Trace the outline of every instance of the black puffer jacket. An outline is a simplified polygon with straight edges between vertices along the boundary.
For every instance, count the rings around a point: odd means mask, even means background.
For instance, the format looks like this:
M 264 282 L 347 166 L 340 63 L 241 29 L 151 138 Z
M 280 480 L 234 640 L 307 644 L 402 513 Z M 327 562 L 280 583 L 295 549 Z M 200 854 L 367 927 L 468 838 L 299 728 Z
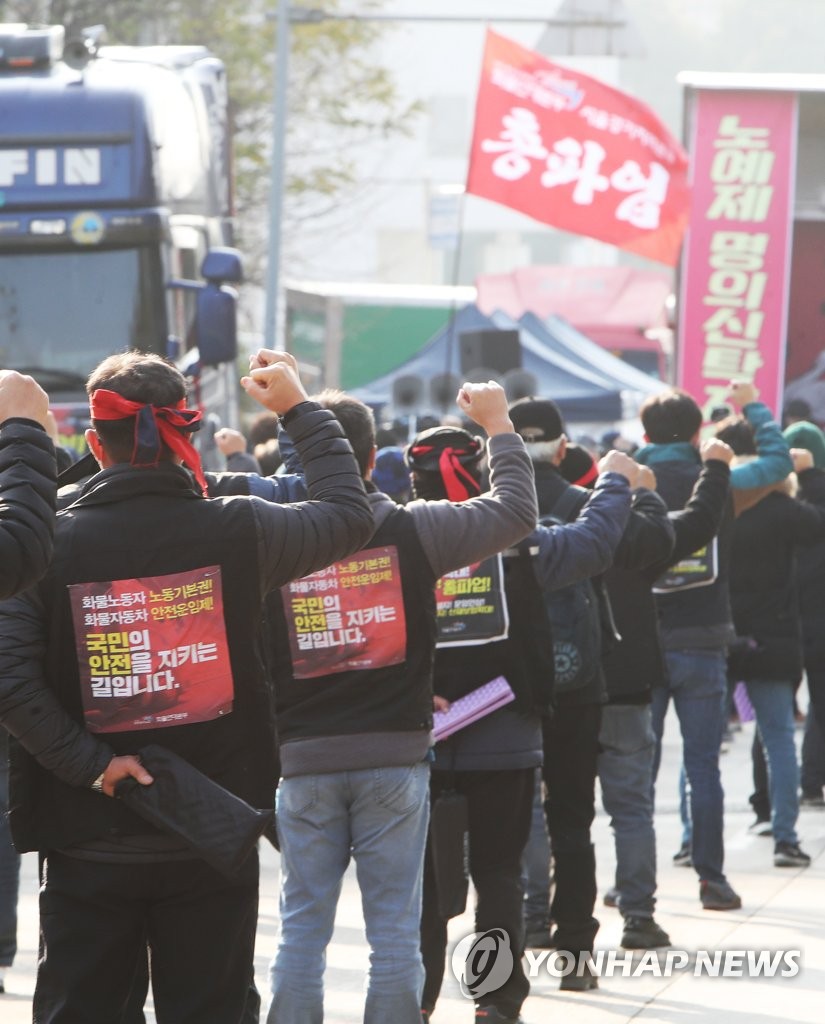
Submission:
M 24 419 L 8 419 L 0 427 L 0 599 L 5 599 L 35 583 L 45 572 L 51 559 L 55 516 L 56 484 L 56 465 L 54 447 L 45 430 L 33 421 Z
M 229 790 L 257 806 L 270 807 L 276 781 L 272 758 L 274 735 L 269 688 L 262 662 L 258 629 L 265 593 L 357 550 L 373 530 L 373 519 L 351 448 L 332 414 L 306 401 L 287 414 L 305 461 L 309 502 L 284 507 L 255 498 L 235 497 L 206 500 L 193 488 L 190 473 L 168 461 L 146 469 L 116 464 L 88 480 L 78 500 L 58 516 L 54 561 L 39 586 L 0 605 L 0 722 L 14 738 L 11 760 L 11 825 L 17 849 L 61 849 L 142 831 L 145 826 L 116 800 L 103 800 L 87 788 L 116 754 L 132 753 L 145 743 L 160 742 Z M 145 726 L 92 733 L 84 712 L 79 651 L 96 629 L 126 629 L 83 617 L 77 626 L 69 590 L 74 584 L 152 579 L 196 571 L 210 566 L 220 573 L 220 604 L 232 690 L 232 710 L 181 725 L 176 713 Z M 140 676 L 151 675 L 163 656 L 154 640 L 150 643 L 151 667 Z M 128 694 L 129 709 L 139 708 L 142 690 Z
M 801 623 L 796 582 L 796 549 L 801 545 L 810 545 L 825 539 L 825 470 L 811 469 L 799 474 L 799 500 L 775 490 L 738 515 L 734 525 L 731 553 L 731 601 L 737 635 L 754 639 L 757 647 L 739 658 L 733 667 L 738 677 L 750 680 L 786 680 L 796 684 L 801 677 L 803 658 Z
M 734 637 L 729 592 L 730 541 L 733 522 L 732 504 L 728 503 L 723 513 L 718 532 L 718 576 L 711 585 L 657 596 L 657 604 L 662 642 L 665 650 L 705 649 L 725 651 Z M 682 510 L 690 497 L 701 470 L 698 453 L 695 461 L 679 460 L 649 463 L 657 478 L 657 490 L 671 510 Z

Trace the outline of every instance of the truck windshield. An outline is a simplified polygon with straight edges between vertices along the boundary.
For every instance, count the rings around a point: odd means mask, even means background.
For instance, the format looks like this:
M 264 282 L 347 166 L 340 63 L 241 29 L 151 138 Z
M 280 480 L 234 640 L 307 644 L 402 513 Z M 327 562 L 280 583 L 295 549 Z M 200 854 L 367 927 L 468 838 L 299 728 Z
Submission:
M 166 330 L 161 271 L 157 252 L 149 248 L 38 253 L 3 253 L 0 257 L 0 368 L 21 369 L 35 376 L 48 389 L 77 391 L 93 367 L 108 354 L 133 348 L 165 354 Z

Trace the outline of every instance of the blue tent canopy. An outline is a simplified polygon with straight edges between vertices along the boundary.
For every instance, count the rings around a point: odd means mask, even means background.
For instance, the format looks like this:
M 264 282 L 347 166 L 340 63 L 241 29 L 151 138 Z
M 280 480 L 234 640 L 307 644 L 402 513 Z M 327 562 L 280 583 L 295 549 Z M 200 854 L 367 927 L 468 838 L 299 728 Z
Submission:
M 647 395 L 661 392 L 664 386 L 661 380 L 645 373 L 616 357 L 585 335 L 563 318 L 555 315 L 543 321 L 533 313 L 524 313 L 517 322 L 552 350 L 566 355 L 579 365 L 628 390 Z M 497 322 L 500 314 L 496 313 L 492 318 Z
M 391 405 L 393 400 L 393 384 L 399 377 L 411 375 L 422 378 L 426 397 L 428 382 L 438 375 L 451 374 L 463 380 L 459 339 L 462 332 L 501 329 L 505 319 L 510 329 L 519 329 L 522 369 L 535 377 L 538 395 L 551 398 L 557 403 L 565 419 L 575 422 L 615 422 L 622 418 L 622 392 L 628 390 L 622 381 L 610 379 L 606 373 L 588 367 L 585 360 L 574 358 L 570 350 L 559 344 L 555 350 L 533 331 L 499 313 L 490 318 L 485 316 L 472 304 L 459 311 L 451 323 L 441 330 L 418 352 L 394 370 L 365 385 L 353 390 L 353 394 L 373 406 Z M 435 411 L 435 403 L 424 397 L 418 412 Z

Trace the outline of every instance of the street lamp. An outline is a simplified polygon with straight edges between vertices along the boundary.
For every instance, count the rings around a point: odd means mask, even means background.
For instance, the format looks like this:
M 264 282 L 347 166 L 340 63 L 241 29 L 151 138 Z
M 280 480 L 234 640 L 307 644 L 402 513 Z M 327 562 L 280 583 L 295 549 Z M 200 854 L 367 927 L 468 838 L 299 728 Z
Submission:
M 266 348 L 283 348 L 283 338 L 278 318 L 283 203 L 288 86 L 288 69 L 291 24 L 319 24 L 326 21 L 368 21 L 486 23 L 497 21 L 542 24 L 553 27 L 622 29 L 628 26 L 627 20 L 619 17 L 595 15 L 591 12 L 578 12 L 573 5 L 568 16 L 555 18 L 521 15 L 437 15 L 358 13 L 339 14 L 319 8 L 293 7 L 289 0 L 280 0 L 277 7 L 276 32 L 276 64 L 274 73 L 273 122 L 269 217 L 269 236 L 264 334 Z M 616 0 L 609 0 L 612 12 Z M 562 12 L 569 6 L 565 2 Z

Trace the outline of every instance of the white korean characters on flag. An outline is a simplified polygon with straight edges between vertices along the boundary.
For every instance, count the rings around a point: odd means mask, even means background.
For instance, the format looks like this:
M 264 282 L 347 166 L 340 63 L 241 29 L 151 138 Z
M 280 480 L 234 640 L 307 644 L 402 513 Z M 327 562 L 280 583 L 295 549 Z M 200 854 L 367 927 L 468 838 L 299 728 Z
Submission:
M 628 95 L 590 77 L 555 64 L 494 32 L 487 33 L 466 191 L 500 203 L 562 230 L 592 237 L 670 265 L 677 263 L 688 216 L 687 156 L 679 143 L 649 108 Z

